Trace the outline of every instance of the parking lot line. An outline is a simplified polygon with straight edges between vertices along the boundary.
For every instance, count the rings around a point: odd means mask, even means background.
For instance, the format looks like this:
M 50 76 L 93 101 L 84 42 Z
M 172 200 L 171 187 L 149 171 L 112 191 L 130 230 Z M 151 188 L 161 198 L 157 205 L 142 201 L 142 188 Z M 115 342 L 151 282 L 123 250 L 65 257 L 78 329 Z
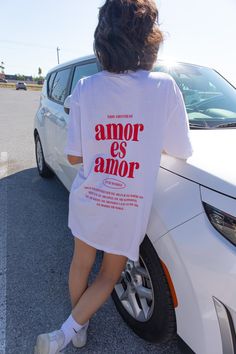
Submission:
M 6 177 L 8 174 L 8 153 L 6 152 L 0 152 L 0 179 Z
M 7 231 L 7 179 L 0 180 L 0 198 L 1 202 L 0 211 L 0 354 L 5 354 L 6 342 L 6 270 L 7 266 L 6 261 L 6 253 Z

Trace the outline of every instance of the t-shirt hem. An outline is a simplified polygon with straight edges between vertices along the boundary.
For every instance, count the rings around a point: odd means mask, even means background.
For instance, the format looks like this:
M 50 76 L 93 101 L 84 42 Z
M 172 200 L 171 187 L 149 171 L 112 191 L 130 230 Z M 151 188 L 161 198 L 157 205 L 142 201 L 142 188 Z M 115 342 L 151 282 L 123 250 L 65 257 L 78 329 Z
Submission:
M 114 250 L 107 247 L 102 246 L 89 240 L 80 235 L 82 234 L 75 232 L 71 230 L 73 236 L 80 239 L 91 246 L 99 250 L 100 250 L 117 255 L 122 255 L 128 257 L 128 259 L 132 260 L 133 261 L 137 261 L 139 260 L 139 256 L 138 258 L 132 255 L 127 253 L 128 252 Z M 76 236 L 77 235 L 79 236 Z

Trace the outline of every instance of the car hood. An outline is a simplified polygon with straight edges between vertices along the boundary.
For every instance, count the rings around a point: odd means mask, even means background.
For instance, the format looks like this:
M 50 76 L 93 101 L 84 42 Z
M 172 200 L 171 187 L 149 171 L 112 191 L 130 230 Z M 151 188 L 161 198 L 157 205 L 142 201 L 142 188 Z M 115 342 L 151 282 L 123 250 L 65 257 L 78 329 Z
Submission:
M 186 160 L 177 159 L 166 154 L 162 154 L 161 163 L 161 167 L 166 169 L 200 184 L 224 194 L 236 198 L 236 135 L 236 129 L 226 128 L 222 129 L 200 130 L 191 130 L 190 133 L 194 151 L 192 156 Z

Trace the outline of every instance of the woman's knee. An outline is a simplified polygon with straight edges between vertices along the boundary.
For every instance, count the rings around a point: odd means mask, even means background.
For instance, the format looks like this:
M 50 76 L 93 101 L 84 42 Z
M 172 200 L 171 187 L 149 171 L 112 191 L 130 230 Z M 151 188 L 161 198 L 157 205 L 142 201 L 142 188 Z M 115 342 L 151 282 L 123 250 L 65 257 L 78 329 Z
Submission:
M 114 286 L 118 281 L 120 277 L 121 273 L 113 272 L 109 272 L 103 269 L 104 270 L 100 270 L 97 277 L 104 285 L 105 286 L 109 286 L 114 287 Z
M 76 270 L 81 274 L 87 275 L 91 272 L 93 265 L 93 264 L 92 260 L 84 259 L 83 260 L 73 257 L 71 263 L 71 268 L 75 269 Z
M 99 276 L 104 282 L 112 284 L 116 284 L 120 277 L 122 272 L 124 269 L 126 265 L 128 258 L 124 256 L 111 254 L 109 253 L 104 252 L 103 259 L 99 272 Z
M 77 266 L 82 270 L 80 271 L 89 271 L 92 267 L 95 261 L 96 257 L 96 248 L 93 247 L 87 244 L 81 240 L 75 237 L 74 240 L 74 250 L 73 254 L 72 263 Z

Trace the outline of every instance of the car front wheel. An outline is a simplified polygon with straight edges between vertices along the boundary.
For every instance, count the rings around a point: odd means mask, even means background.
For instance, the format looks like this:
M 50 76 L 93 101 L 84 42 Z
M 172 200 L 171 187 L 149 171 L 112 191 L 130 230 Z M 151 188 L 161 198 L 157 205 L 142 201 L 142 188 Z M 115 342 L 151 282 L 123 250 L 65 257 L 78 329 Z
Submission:
M 49 168 L 45 161 L 43 152 L 42 145 L 40 139 L 38 135 L 36 135 L 35 138 L 35 149 L 36 161 L 39 174 L 43 177 L 48 178 L 53 176 L 54 175 L 53 171 Z
M 159 258 L 147 235 L 140 246 L 140 254 L 139 261 L 135 262 L 128 259 L 125 270 L 122 273 L 120 280 L 115 286 L 111 295 L 118 311 L 124 320 L 135 333 L 142 338 L 150 342 L 163 343 L 172 340 L 176 335 L 176 324 L 175 311 L 169 287 Z

